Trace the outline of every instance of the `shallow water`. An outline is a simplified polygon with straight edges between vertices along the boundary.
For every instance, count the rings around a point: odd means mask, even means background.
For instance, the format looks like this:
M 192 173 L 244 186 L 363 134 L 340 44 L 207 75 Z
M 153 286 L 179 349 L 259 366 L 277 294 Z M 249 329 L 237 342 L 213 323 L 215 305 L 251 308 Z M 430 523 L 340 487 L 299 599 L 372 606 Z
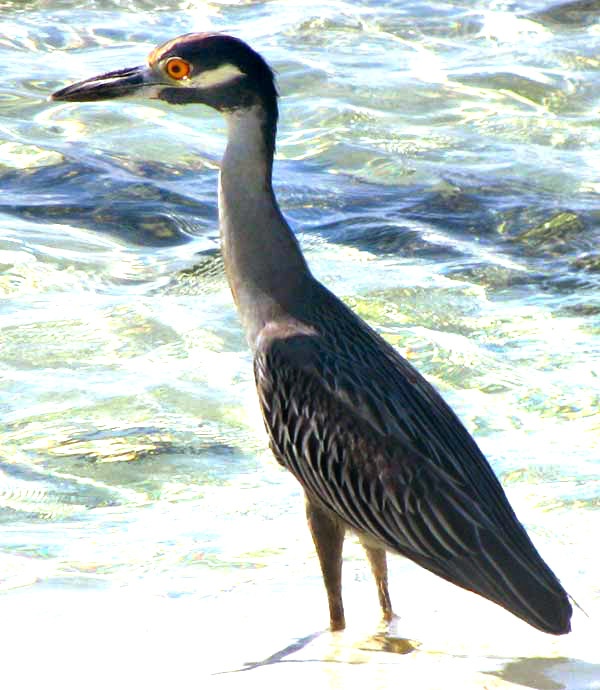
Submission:
M 24 674 L 51 670 L 66 683 L 84 663 L 92 683 L 119 666 L 122 685 L 142 680 L 149 685 L 208 677 L 215 687 L 290 684 L 296 679 L 327 687 L 383 687 L 413 671 L 429 687 L 469 687 L 499 678 L 537 688 L 600 688 L 598 553 L 600 522 L 600 132 L 598 128 L 600 3 L 392 2 L 70 2 L 55 2 L 5 2 L 0 12 L 0 296 L 0 587 L 6 662 Z M 345 572 L 349 633 L 316 635 L 328 622 L 318 567 L 303 520 L 300 490 L 269 456 L 255 398 L 251 362 L 227 288 L 217 247 L 216 172 L 225 132 L 219 116 L 200 107 L 177 108 L 133 101 L 68 105 L 47 102 L 48 93 L 74 80 L 141 61 L 153 46 L 182 32 L 207 29 L 226 30 L 250 42 L 277 70 L 282 99 L 275 181 L 281 206 L 297 231 L 314 273 L 390 340 L 440 389 L 479 441 L 540 550 L 589 617 L 576 610 L 571 636 L 555 639 L 536 632 L 487 602 L 451 587 L 398 558 L 392 558 L 391 595 L 400 618 L 395 635 L 420 642 L 417 653 L 395 654 L 392 634 L 377 648 L 377 607 L 371 578 L 358 545 L 348 544 Z M 217 675 L 248 665 L 249 672 Z

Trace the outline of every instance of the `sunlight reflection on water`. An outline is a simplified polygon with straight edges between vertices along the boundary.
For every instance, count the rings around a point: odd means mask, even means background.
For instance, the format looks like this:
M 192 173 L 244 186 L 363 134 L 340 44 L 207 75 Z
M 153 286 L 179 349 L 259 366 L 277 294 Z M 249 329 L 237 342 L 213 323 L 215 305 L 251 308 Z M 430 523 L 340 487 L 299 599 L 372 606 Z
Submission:
M 3 597 L 3 647 L 59 658 L 104 672 L 91 650 L 102 650 L 116 669 L 121 658 L 136 687 L 242 668 L 290 648 L 290 653 L 246 672 L 211 676 L 211 687 L 289 684 L 292 677 L 326 687 L 388 687 L 402 677 L 418 687 L 502 687 L 501 679 L 538 688 L 600 688 L 597 649 L 598 442 L 600 433 L 600 300 L 598 240 L 597 17 L 583 2 L 552 6 L 531 1 L 507 10 L 496 2 L 464 3 L 227 2 L 151 4 L 139 1 L 47 5 L 6 3 L 0 28 L 0 52 L 5 57 L 0 96 L 0 211 L 3 230 L 0 242 L 0 391 L 0 522 L 0 587 Z M 314 273 L 378 329 L 437 385 L 481 443 L 541 551 L 591 618 L 576 612 L 573 635 L 559 640 L 543 637 L 484 601 L 449 586 L 399 559 L 392 559 L 392 596 L 402 618 L 379 652 L 374 590 L 359 547 L 348 545 L 344 579 L 351 630 L 345 635 L 315 634 L 326 623 L 322 583 L 303 520 L 300 490 L 269 455 L 253 388 L 252 367 L 217 254 L 216 163 L 226 135 L 220 117 L 203 109 L 128 103 L 60 105 L 45 100 L 60 85 L 105 70 L 139 63 L 151 47 L 172 35 L 211 27 L 229 31 L 252 42 L 277 68 L 282 99 L 276 185 L 282 207 L 297 229 Z M 416 653 L 399 654 L 406 636 L 421 643 Z

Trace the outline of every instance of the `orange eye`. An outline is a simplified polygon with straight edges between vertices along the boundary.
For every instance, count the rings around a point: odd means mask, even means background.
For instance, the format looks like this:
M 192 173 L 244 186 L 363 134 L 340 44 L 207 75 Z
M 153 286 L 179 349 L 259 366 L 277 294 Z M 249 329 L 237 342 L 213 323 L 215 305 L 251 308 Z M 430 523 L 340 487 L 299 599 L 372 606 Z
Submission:
M 165 67 L 167 74 L 172 78 L 178 80 L 185 78 L 190 74 L 191 68 L 190 64 L 186 61 L 177 57 L 173 57 L 168 60 Z

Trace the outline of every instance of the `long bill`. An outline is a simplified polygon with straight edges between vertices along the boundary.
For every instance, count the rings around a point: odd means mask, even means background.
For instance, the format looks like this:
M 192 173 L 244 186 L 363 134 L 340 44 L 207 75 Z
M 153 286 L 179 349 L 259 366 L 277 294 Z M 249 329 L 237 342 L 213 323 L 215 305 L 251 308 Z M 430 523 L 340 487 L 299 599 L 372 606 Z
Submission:
M 124 97 L 142 92 L 145 97 L 156 97 L 156 87 L 163 86 L 158 80 L 150 67 L 144 65 L 136 67 L 112 71 L 70 85 L 53 93 L 50 98 L 55 101 L 79 102 L 103 100 Z

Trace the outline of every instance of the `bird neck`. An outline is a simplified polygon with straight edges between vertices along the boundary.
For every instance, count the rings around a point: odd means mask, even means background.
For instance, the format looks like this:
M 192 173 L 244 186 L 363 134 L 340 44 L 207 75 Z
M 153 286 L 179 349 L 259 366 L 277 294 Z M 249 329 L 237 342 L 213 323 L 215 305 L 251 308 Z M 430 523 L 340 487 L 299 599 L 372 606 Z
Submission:
M 250 347 L 254 349 L 257 337 L 266 323 L 293 318 L 311 278 L 308 268 L 297 241 L 281 213 L 272 188 L 272 172 L 276 119 L 270 118 L 261 105 L 255 105 L 249 108 L 227 113 L 228 141 L 222 162 L 219 180 L 219 216 L 223 255 L 227 277 Z

